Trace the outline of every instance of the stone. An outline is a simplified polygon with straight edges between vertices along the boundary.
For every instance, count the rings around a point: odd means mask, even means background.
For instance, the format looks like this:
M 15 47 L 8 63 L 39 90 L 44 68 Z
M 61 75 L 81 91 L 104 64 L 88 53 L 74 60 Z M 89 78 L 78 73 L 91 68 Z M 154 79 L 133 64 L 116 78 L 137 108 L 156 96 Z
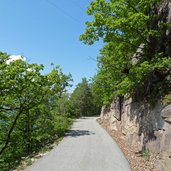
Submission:
M 160 171 L 171 171 L 171 155 L 167 158 L 165 152 L 171 151 L 171 125 L 169 121 L 168 123 L 168 118 L 170 118 L 170 112 L 171 105 L 170 105 L 163 109 L 162 103 L 161 103 L 160 99 L 156 100 L 155 104 L 152 109 L 149 104 L 133 101 L 133 98 L 127 98 L 125 97 L 122 103 L 121 108 L 118 107 L 120 102 L 117 102 L 116 98 L 108 108 L 103 107 L 101 114 L 101 119 L 107 121 L 109 129 L 114 130 L 121 131 L 127 141 L 132 145 L 137 145 L 139 150 L 141 150 L 143 146 L 144 140 L 146 135 L 147 142 L 146 147 L 152 152 L 159 153 L 164 155 L 156 164 L 156 168 Z M 120 111 L 121 121 L 117 116 Z
M 162 153 L 161 153 L 159 157 L 159 162 L 158 160 L 155 164 L 155 167 L 157 171 L 171 171 L 171 153 L 169 152 L 164 152 Z
M 171 104 L 167 106 L 163 109 L 161 113 L 161 117 L 167 122 L 171 123 Z
M 117 125 L 116 127 L 117 123 L 117 119 L 113 116 L 115 115 L 111 115 L 110 122 L 110 130 L 116 130 L 117 132 Z
M 162 132 L 158 131 L 154 131 L 154 133 L 155 139 L 153 139 L 149 140 L 146 146 L 149 150 L 150 149 L 151 152 L 158 153 L 160 152 L 160 145 L 162 137 Z
M 148 104 L 144 104 L 139 102 L 135 102 L 132 98 L 127 98 L 125 97 L 123 101 L 119 101 L 119 98 L 115 99 L 109 107 L 105 109 L 105 107 L 102 108 L 101 117 L 102 120 L 107 120 L 109 124 L 109 129 L 112 130 L 119 130 L 126 136 L 128 141 L 133 145 L 138 143 L 141 148 L 143 143 L 143 138 L 141 138 L 142 134 L 144 131 L 148 133 L 149 148 L 153 148 L 153 151 L 157 151 L 160 150 L 160 142 L 161 136 L 160 138 L 159 134 L 154 135 L 154 131 L 157 130 L 161 130 L 164 124 L 164 122 L 160 115 L 162 108 L 161 102 L 160 100 L 156 101 L 156 105 L 151 109 Z M 118 117 L 119 115 L 119 111 L 121 116 L 121 122 Z
M 168 132 L 166 131 L 171 131 L 171 124 L 168 122 L 164 122 L 162 129 L 162 130 Z
M 140 145 L 140 140 L 141 142 L 140 138 L 137 133 L 134 132 L 133 134 L 129 134 L 127 137 L 127 139 L 129 143 L 129 144 L 134 145 L 132 144 Z
M 162 152 L 163 150 L 163 152 L 167 151 L 171 151 L 171 131 L 166 131 L 168 132 L 163 132 L 163 133 L 160 144 L 160 151 Z
M 111 104 L 109 108 L 109 110 L 114 117 L 118 120 L 120 121 L 121 119 L 121 113 L 120 109 L 121 111 L 122 99 L 119 97 L 115 99 Z

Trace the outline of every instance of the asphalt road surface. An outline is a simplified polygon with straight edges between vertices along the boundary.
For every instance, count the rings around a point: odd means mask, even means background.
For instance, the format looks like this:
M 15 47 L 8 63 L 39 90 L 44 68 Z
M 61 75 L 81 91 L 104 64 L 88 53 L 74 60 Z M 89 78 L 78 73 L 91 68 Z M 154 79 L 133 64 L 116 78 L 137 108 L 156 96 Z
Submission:
M 84 117 L 76 120 L 71 130 L 67 135 L 60 143 L 60 144 L 51 151 L 46 155 L 38 160 L 32 165 L 25 169 L 25 171 L 131 171 L 128 163 L 123 154 L 120 150 L 117 145 L 113 140 L 107 133 L 96 121 L 97 117 Z

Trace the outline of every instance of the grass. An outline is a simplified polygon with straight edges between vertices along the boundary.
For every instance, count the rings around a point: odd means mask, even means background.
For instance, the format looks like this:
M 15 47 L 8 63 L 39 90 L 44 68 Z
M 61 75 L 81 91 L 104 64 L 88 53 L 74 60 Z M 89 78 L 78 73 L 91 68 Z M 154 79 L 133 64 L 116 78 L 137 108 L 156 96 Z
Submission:
M 150 153 L 149 149 L 147 149 L 143 152 L 143 156 L 146 161 L 148 161 L 150 158 Z

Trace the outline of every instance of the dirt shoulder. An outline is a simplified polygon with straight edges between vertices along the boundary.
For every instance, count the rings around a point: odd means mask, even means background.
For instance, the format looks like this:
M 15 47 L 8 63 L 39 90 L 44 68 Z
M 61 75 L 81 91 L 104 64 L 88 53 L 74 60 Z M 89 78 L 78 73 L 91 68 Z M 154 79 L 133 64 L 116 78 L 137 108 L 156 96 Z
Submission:
M 107 123 L 103 122 L 99 119 L 97 121 L 109 134 L 117 143 L 120 148 L 124 154 L 128 161 L 132 170 L 133 171 L 156 171 L 155 168 L 155 164 L 159 156 L 157 154 L 147 153 L 143 154 L 137 149 L 139 148 L 135 146 L 131 146 L 124 138 L 122 134 L 118 131 L 112 131 L 108 129 Z

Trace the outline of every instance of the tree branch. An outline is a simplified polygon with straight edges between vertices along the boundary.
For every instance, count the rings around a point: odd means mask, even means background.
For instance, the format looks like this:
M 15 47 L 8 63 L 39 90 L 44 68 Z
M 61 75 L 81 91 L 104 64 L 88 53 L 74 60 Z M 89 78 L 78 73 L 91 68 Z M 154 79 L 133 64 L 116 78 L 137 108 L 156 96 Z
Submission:
M 126 1 L 131 8 L 136 12 L 139 13 L 139 11 L 131 4 L 130 0 Z
M 23 111 L 21 109 L 15 118 L 13 123 L 8 133 L 7 138 L 7 139 L 4 146 L 2 147 L 0 151 L 0 156 L 3 152 L 7 147 L 9 143 L 11 136 L 11 134 L 16 124 L 18 119 Z

